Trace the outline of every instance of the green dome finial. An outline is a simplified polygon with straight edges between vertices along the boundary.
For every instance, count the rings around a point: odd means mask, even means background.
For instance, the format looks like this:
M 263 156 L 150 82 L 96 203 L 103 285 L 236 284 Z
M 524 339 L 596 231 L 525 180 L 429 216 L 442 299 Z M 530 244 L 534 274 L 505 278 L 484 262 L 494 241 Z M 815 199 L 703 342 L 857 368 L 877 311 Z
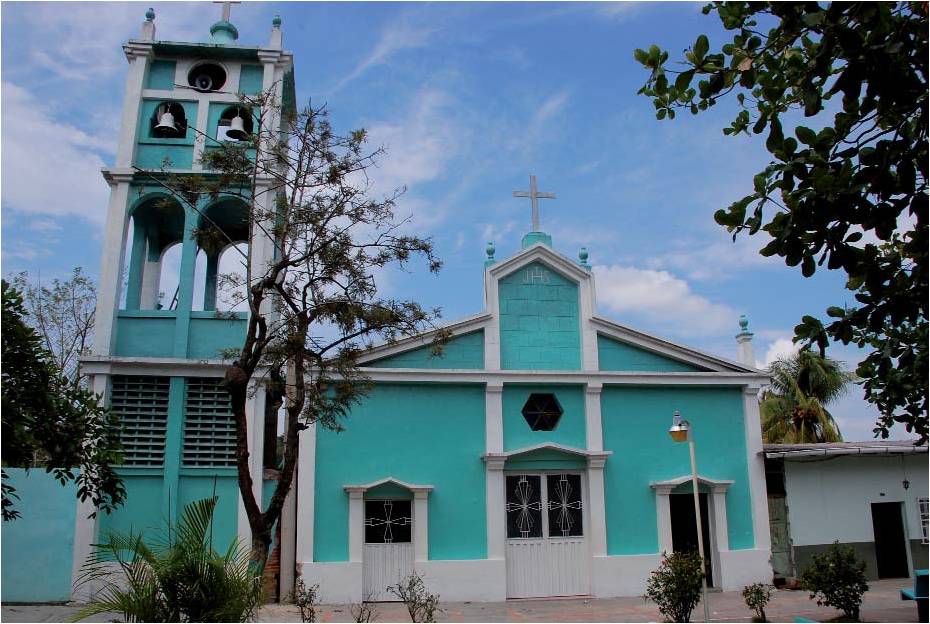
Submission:
M 739 318 L 739 325 L 742 332 L 748 332 L 749 321 L 747 315 L 741 314 Z
M 486 248 L 486 252 L 488 259 L 493 260 L 496 250 L 495 246 L 493 242 L 488 242 Z
M 273 19 L 272 22 L 273 27 L 278 28 L 282 25 L 282 20 L 279 14 L 276 14 Z
M 582 247 L 579 252 L 578 256 L 581 263 L 583 264 L 587 263 L 587 262 L 589 255 L 587 250 L 586 247 Z
M 146 12 L 145 15 L 146 21 L 150 21 L 148 22 L 154 21 L 155 17 L 155 13 L 154 9 L 150 7 Z

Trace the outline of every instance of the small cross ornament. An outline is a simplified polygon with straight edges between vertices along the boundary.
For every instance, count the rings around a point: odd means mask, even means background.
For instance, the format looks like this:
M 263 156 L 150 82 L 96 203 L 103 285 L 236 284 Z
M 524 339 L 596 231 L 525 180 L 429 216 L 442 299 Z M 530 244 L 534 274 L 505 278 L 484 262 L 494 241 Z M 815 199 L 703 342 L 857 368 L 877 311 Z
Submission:
M 231 5 L 235 4 L 239 4 L 242 2 L 239 0 L 214 0 L 214 4 L 222 4 L 222 11 L 221 20 L 229 23 L 230 19 Z
M 530 191 L 513 191 L 513 197 L 528 197 L 531 199 L 532 217 L 532 231 L 536 232 L 540 231 L 539 218 L 538 199 L 556 199 L 556 194 L 547 192 L 538 192 L 537 187 L 536 175 L 530 175 Z

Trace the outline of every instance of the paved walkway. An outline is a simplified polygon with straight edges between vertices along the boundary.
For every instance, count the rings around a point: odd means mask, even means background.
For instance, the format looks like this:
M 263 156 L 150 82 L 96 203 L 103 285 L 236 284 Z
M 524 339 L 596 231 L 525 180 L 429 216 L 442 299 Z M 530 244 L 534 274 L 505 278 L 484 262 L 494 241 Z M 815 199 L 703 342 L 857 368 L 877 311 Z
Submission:
M 441 603 L 444 612 L 437 618 L 442 622 L 653 622 L 662 619 L 654 605 L 639 598 L 614 598 L 610 599 L 573 599 L 517 600 L 493 603 Z M 872 581 L 862 605 L 862 620 L 866 622 L 917 622 L 916 603 L 899 600 L 899 589 L 909 584 L 908 579 Z M 823 621 L 838 617 L 840 613 L 832 609 L 819 607 L 809 599 L 806 592 L 786 590 L 776 592 L 766 612 L 771 622 L 792 622 L 795 615 Z M 77 611 L 77 607 L 69 605 L 2 605 L 2 622 L 54 622 L 66 620 Z M 744 604 L 740 592 L 717 592 L 710 595 L 711 620 L 721 622 L 750 622 L 752 614 Z M 273 604 L 262 608 L 257 619 L 261 622 L 300 622 L 299 612 L 295 606 Z M 404 606 L 397 603 L 376 603 L 377 622 L 410 622 Z M 320 608 L 317 622 L 353 622 L 349 607 L 345 605 L 325 605 Z M 693 621 L 702 621 L 703 613 L 700 604 L 693 614 Z M 102 622 L 113 621 L 113 617 L 101 616 L 90 621 Z

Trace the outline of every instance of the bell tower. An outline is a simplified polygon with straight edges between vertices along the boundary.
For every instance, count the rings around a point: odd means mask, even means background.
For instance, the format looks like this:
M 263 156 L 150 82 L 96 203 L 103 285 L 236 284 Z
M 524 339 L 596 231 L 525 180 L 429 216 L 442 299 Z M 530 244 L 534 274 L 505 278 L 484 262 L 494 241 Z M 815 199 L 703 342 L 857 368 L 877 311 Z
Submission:
M 229 271 L 243 273 L 247 257 L 255 275 L 274 257 L 274 242 L 262 232 L 272 228 L 249 228 L 248 206 L 233 193 L 200 198 L 190 205 L 173 197 L 165 183 L 169 176 L 211 176 L 201 158 L 224 142 L 276 135 L 283 125 L 282 113 L 295 108 L 293 55 L 284 50 L 280 17 L 273 18 L 268 43 L 263 46 L 242 45 L 229 13 L 231 3 L 223 3 L 222 18 L 210 27 L 208 42 L 180 42 L 157 39 L 154 10 L 148 9 L 139 35 L 122 46 L 129 66 L 124 90 L 120 131 L 114 165 L 101 170 L 110 190 L 104 235 L 93 348 L 82 359 L 82 368 L 111 409 L 120 416 L 124 448 L 122 465 L 117 468 L 127 490 L 126 504 L 111 514 L 88 518 L 94 510 L 89 502 L 78 503 L 74 551 L 75 576 L 102 528 L 157 530 L 167 517 L 173 524 L 186 503 L 216 494 L 219 498 L 215 518 L 215 543 L 224 549 L 235 536 L 248 543 L 249 530 L 238 491 L 235 457 L 236 427 L 220 384 L 229 352 L 241 348 L 249 313 L 225 300 L 221 288 L 224 259 Z M 248 403 L 250 456 L 257 500 L 262 501 L 264 394 L 259 387 Z M 257 179 L 256 209 L 269 214 L 276 198 L 271 176 Z M 272 95 L 262 115 L 243 104 L 242 96 Z M 209 243 L 196 235 L 205 222 L 221 231 L 223 243 Z

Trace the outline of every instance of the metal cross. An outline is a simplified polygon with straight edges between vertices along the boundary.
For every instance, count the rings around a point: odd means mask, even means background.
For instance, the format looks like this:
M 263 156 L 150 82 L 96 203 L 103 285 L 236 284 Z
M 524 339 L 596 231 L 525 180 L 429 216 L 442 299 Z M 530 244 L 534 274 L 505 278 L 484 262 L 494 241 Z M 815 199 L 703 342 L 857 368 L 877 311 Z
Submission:
M 231 5 L 235 4 L 239 4 L 242 2 L 239 0 L 214 0 L 214 4 L 222 4 L 222 15 L 221 19 L 228 22 L 230 18 Z
M 539 192 L 537 189 L 536 175 L 530 174 L 530 191 L 513 191 L 513 197 L 528 197 L 531 199 L 532 213 L 532 227 L 534 232 L 540 231 L 539 224 L 539 218 L 538 199 L 556 199 L 556 194 L 547 192 Z

